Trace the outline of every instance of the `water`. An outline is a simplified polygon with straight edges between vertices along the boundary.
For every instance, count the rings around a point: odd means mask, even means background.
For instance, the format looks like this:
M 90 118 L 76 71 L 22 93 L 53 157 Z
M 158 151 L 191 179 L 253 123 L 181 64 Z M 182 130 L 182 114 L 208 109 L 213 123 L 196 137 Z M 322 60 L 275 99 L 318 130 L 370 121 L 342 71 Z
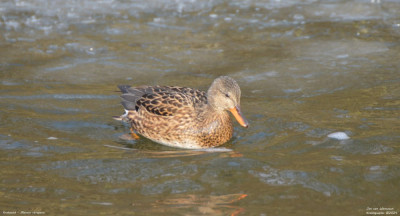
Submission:
M 34 212 L 49 215 L 201 215 L 363 215 L 385 211 L 400 212 L 399 182 L 400 178 L 399 136 L 400 96 L 400 42 L 400 2 L 394 1 L 224 1 L 90 1 L 7 0 L 0 3 L 0 198 L 0 211 L 7 212 Z M 116 86 L 120 84 L 142 85 L 151 84 L 188 86 L 206 90 L 215 77 L 226 74 L 237 80 L 242 90 L 242 111 L 250 122 L 248 130 L 235 124 L 234 138 L 220 151 L 187 151 L 162 146 L 145 139 L 129 141 L 118 138 L 129 131 L 128 126 L 113 120 L 112 116 L 123 114 Z

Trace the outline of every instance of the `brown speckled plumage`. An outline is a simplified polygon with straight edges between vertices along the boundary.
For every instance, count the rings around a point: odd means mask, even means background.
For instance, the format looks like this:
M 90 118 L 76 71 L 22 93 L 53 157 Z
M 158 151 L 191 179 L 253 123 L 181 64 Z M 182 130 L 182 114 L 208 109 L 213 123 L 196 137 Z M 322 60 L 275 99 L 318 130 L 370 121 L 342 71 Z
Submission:
M 126 111 L 121 117 L 122 120 L 130 122 L 133 129 L 140 134 L 156 142 L 173 147 L 193 149 L 214 147 L 221 145 L 229 140 L 232 136 L 233 132 L 233 128 L 229 113 L 225 111 L 230 110 L 242 126 L 246 127 L 249 125 L 240 112 L 240 89 L 237 83 L 230 77 L 223 76 L 215 79 L 207 92 L 185 87 L 167 86 L 146 86 L 132 87 L 124 85 L 118 86 L 122 92 L 122 103 Z

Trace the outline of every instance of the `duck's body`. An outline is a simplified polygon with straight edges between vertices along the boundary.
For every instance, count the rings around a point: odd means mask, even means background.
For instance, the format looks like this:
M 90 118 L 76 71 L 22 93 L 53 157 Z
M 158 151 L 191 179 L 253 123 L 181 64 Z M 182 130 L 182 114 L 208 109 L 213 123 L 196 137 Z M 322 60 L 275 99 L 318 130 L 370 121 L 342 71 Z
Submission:
M 162 144 L 173 147 L 192 149 L 207 148 L 218 146 L 228 141 L 232 136 L 233 132 L 233 128 L 229 113 L 225 110 L 230 110 L 238 120 L 242 126 L 247 127 L 247 122 L 241 114 L 239 105 L 240 99 L 240 89 L 236 82 L 231 78 L 227 77 L 220 77 L 215 80 L 207 92 L 184 87 L 166 86 L 142 86 L 140 87 L 118 86 L 122 92 L 122 104 L 127 112 L 120 119 L 130 122 L 133 129 L 145 137 Z

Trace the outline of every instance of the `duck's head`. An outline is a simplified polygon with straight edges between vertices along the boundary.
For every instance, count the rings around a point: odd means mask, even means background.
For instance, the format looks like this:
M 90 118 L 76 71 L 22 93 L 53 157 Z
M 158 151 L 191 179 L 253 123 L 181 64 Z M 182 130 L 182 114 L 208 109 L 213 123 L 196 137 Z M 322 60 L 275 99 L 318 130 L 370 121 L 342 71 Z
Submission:
M 227 76 L 221 76 L 214 80 L 207 92 L 207 99 L 209 104 L 214 110 L 219 111 L 229 110 L 233 115 L 236 119 L 240 125 L 247 128 L 249 124 L 242 114 L 240 107 L 240 100 L 241 92 L 239 86 L 235 80 Z

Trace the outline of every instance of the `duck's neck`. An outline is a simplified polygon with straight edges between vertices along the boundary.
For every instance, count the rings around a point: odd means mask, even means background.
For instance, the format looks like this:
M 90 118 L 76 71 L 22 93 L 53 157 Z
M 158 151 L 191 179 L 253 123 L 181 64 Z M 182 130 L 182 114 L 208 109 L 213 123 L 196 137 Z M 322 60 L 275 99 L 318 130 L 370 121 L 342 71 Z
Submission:
M 207 92 L 207 107 L 210 111 L 215 113 L 215 112 L 219 113 L 224 112 L 224 110 L 220 108 L 222 107 L 217 106 L 217 100 L 215 96 L 216 95 L 218 94 L 218 90 L 214 82 L 216 81 L 214 81 L 210 87 Z
M 207 112 L 209 113 L 213 113 L 217 114 L 228 113 L 225 110 L 221 109 L 220 109 L 212 104 L 213 103 L 208 102 L 206 105 Z
M 218 109 L 217 109 L 209 103 L 204 107 L 204 108 L 199 117 L 204 121 L 209 123 L 217 121 L 219 122 L 222 121 L 230 121 L 230 117 L 228 112 L 224 110 Z
M 216 109 L 212 106 L 208 104 L 206 110 L 203 120 L 205 127 L 209 134 L 211 130 L 212 131 L 222 137 L 228 137 L 229 140 L 232 135 L 233 131 L 233 127 L 231 118 L 229 113 L 225 110 Z

